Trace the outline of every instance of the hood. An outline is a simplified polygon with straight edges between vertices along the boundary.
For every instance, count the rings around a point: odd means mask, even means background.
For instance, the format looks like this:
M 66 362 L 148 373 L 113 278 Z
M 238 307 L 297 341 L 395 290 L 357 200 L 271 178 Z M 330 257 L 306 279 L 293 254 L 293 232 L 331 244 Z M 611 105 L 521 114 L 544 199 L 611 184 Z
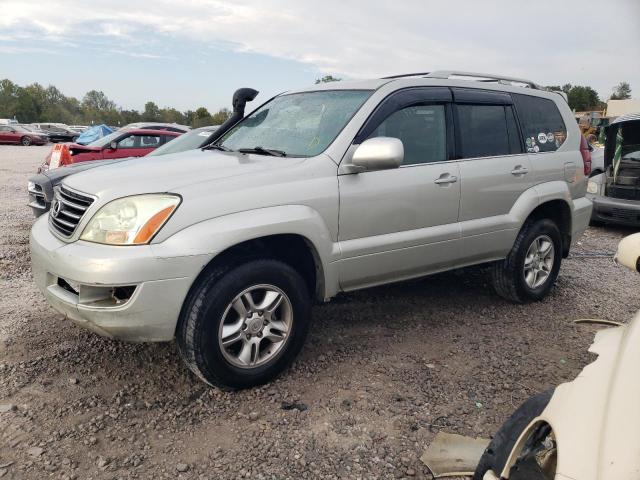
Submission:
M 234 152 L 223 152 L 199 149 L 160 156 L 144 157 L 129 160 L 125 162 L 106 165 L 76 174 L 64 180 L 64 184 L 81 192 L 97 196 L 106 200 L 135 194 L 177 191 L 182 188 L 191 185 L 272 170 L 288 168 L 305 160 L 304 158 L 286 158 L 257 155 L 247 155 Z
M 72 156 L 78 154 L 78 153 L 89 152 L 98 152 L 102 150 L 102 148 L 100 147 L 96 147 L 74 143 L 69 143 L 68 146 Z

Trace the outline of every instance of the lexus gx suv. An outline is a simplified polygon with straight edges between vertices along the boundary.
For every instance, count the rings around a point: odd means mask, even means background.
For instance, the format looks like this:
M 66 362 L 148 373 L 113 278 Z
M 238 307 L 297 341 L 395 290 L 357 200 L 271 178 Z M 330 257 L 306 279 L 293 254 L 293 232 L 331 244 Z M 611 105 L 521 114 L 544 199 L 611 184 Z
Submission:
M 144 157 L 91 169 L 65 178 L 56 189 L 50 213 L 35 221 L 30 240 L 35 281 L 53 307 L 75 323 L 109 337 L 133 341 L 169 341 L 175 338 L 186 365 L 206 383 L 235 388 L 249 387 L 269 381 L 289 365 L 302 347 L 310 325 L 312 301 L 327 301 L 339 293 L 478 264 L 489 264 L 496 293 L 513 302 L 542 300 L 554 285 L 562 260 L 589 223 L 592 206 L 585 193 L 591 158 L 580 148 L 582 135 L 564 98 L 529 81 L 489 75 L 446 71 L 353 82 L 329 83 L 278 95 L 245 116 L 243 106 L 259 92 L 240 88 L 233 97 L 234 114 L 200 149 L 152 158 Z

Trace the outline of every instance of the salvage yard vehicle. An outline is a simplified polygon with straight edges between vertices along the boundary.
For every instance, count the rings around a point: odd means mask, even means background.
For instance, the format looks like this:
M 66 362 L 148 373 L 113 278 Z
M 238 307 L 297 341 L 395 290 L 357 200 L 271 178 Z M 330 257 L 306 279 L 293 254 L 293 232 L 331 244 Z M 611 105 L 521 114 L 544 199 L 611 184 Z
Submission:
M 31 126 L 47 133 L 51 142 L 75 142 L 79 136 L 81 134 L 62 123 L 32 123 Z
M 0 125 L 0 143 L 17 144 L 25 146 L 34 145 L 45 145 L 50 140 L 46 134 L 41 134 L 19 125 L 11 124 L 13 125 Z
M 481 458 L 473 478 L 475 480 L 555 480 L 577 479 L 582 480 L 621 479 L 630 480 L 640 478 L 640 437 L 637 432 L 640 425 L 640 384 L 636 369 L 640 361 L 640 312 L 628 324 L 599 331 L 588 351 L 598 355 L 597 359 L 585 367 L 575 380 L 533 397 L 522 404 L 497 432 Z M 615 261 L 636 272 L 640 266 L 640 233 L 624 238 L 619 244 Z M 606 326 L 614 322 L 601 321 Z
M 121 159 L 113 160 L 101 160 L 89 162 L 73 163 L 64 168 L 57 168 L 45 170 L 29 179 L 27 189 L 29 201 L 28 205 L 32 210 L 35 218 L 49 211 L 54 194 L 54 188 L 58 186 L 64 178 L 76 173 L 111 163 L 127 160 L 134 156 Z M 163 145 L 150 152 L 145 156 L 152 157 L 181 152 L 198 148 L 208 140 L 210 136 L 218 127 L 213 125 L 193 130 L 177 137 L 169 143 Z
M 30 239 L 34 280 L 51 304 L 76 323 L 108 337 L 137 341 L 167 341 L 175 338 L 186 365 L 206 383 L 237 388 L 254 386 L 271 380 L 291 363 L 301 349 L 309 328 L 312 299 L 327 301 L 339 293 L 476 264 L 490 264 L 494 287 L 500 295 L 514 302 L 538 301 L 550 293 L 563 259 L 588 225 L 592 204 L 585 196 L 590 157 L 580 149 L 582 137 L 564 98 L 529 81 L 489 75 L 445 71 L 355 82 L 332 83 L 277 95 L 243 119 L 244 104 L 258 92 L 241 88 L 233 97 L 234 112 L 202 149 L 104 166 L 67 177 L 56 191 L 51 212 L 34 223 Z
M 184 133 L 190 131 L 191 127 L 174 123 L 156 122 L 138 122 L 134 123 L 128 124 L 118 129 L 120 130 L 141 129 L 166 130 L 175 132 Z
M 55 148 L 46 156 L 44 163 L 38 168 L 38 173 L 72 164 L 90 161 L 144 156 L 182 134 L 167 130 L 155 130 L 129 129 L 116 131 L 97 140 L 87 145 L 75 144 L 64 145 L 60 148 Z
M 617 224 L 637 227 L 640 226 L 640 113 L 635 113 L 622 116 L 613 121 L 607 129 L 604 153 L 604 173 L 591 177 L 588 183 L 588 196 L 593 202 L 593 211 L 591 220 L 593 224 Z

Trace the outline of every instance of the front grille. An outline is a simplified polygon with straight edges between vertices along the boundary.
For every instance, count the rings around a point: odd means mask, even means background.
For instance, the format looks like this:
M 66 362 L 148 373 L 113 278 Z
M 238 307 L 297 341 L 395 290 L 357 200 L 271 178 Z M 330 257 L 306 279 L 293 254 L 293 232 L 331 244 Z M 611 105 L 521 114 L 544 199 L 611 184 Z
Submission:
M 63 186 L 56 189 L 50 212 L 49 218 L 50 224 L 54 230 L 64 237 L 70 237 L 74 232 L 83 215 L 93 202 L 93 198 L 68 189 Z

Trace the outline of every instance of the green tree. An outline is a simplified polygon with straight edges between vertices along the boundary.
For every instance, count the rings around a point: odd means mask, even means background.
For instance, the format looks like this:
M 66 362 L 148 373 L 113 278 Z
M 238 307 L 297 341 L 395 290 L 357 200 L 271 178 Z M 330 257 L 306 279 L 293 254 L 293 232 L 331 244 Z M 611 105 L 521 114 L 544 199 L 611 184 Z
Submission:
M 331 75 L 326 75 L 322 77 L 317 79 L 316 78 L 315 84 L 326 83 L 340 81 L 343 79 L 335 77 Z
M 220 125 L 226 121 L 231 115 L 232 113 L 229 109 L 225 108 L 223 108 L 219 110 L 219 111 L 212 115 L 212 125 Z
M 613 88 L 613 93 L 609 99 L 616 100 L 622 100 L 631 98 L 631 88 L 629 83 L 624 81 L 619 83 L 616 87 Z
M 160 121 L 160 109 L 154 102 L 150 101 L 145 104 L 145 107 L 141 117 L 143 121 Z

